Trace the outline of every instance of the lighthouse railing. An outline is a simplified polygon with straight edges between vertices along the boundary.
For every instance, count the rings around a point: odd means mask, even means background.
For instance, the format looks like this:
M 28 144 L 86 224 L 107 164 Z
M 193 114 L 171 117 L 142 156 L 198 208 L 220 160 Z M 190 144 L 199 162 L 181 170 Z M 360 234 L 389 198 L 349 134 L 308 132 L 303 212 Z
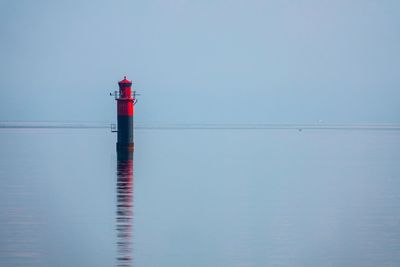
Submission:
M 136 96 L 138 96 L 141 94 L 137 94 L 136 91 L 130 92 L 132 93 L 128 96 L 125 96 L 121 95 L 121 93 L 117 91 L 112 92 L 114 93 L 110 93 L 110 96 L 114 96 L 115 100 L 137 99 L 136 98 Z

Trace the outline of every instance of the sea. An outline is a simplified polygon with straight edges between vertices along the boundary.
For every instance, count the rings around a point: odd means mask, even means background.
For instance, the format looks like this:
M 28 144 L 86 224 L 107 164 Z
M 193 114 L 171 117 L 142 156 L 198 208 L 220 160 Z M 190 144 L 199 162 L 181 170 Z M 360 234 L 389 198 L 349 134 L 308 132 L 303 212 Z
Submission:
M 113 266 L 166 267 L 248 267 L 252 266 L 307 267 L 400 267 L 400 127 L 391 125 L 185 125 L 138 126 L 135 130 L 135 150 L 132 156 L 116 154 L 116 135 L 107 127 L 98 127 L 79 124 L 55 125 L 8 124 L 0 126 L 0 266 L 9 267 L 107 267 Z

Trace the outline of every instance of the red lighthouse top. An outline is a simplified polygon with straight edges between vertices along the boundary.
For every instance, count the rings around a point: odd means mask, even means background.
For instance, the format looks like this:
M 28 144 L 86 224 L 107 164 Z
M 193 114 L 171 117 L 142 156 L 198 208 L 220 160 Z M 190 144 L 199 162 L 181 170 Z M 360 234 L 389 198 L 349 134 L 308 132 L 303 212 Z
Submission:
M 127 86 L 131 86 L 132 85 L 132 81 L 127 80 L 125 75 L 124 78 L 124 79 L 118 82 L 121 87 L 121 85 L 125 87 Z
M 134 94 L 132 94 L 132 81 L 127 80 L 125 75 L 124 79 L 118 82 L 119 88 L 119 93 L 115 91 L 115 94 L 117 102 L 118 112 L 118 116 L 127 116 L 132 117 L 134 112 L 134 105 L 136 101 Z
M 127 80 L 125 75 L 124 78 L 124 79 L 118 82 L 119 86 L 120 96 L 120 98 L 127 99 L 132 99 L 132 91 L 131 87 L 132 85 L 132 81 Z

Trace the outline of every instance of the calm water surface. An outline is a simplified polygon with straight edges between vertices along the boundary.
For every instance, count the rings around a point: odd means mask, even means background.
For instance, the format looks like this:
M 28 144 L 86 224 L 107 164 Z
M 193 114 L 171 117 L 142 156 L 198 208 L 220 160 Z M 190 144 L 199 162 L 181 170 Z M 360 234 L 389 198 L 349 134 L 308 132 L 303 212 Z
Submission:
M 133 159 L 117 157 L 115 150 L 115 136 L 106 129 L 0 129 L 0 266 L 98 266 L 185 266 L 286 266 L 296 267 L 347 266 L 400 266 L 400 131 L 368 130 L 257 130 L 183 130 L 136 130 L 136 150 Z

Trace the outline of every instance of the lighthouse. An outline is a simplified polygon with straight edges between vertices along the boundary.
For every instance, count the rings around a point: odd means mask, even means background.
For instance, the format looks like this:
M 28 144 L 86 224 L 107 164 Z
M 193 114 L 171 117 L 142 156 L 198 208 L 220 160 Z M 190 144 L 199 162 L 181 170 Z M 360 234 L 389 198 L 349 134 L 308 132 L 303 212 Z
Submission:
M 136 103 L 136 95 L 135 91 L 132 91 L 132 81 L 129 81 L 125 75 L 124 79 L 118 82 L 119 88 L 119 92 L 117 91 L 114 92 L 115 99 L 117 102 L 117 142 L 116 147 L 118 152 L 129 151 L 134 151 L 134 137 L 133 133 L 134 127 L 133 123 L 134 113 L 134 107 Z
M 117 241 L 117 266 L 132 266 L 132 236 L 133 214 L 133 173 L 134 175 L 133 164 L 134 136 L 134 107 L 137 101 L 136 97 L 137 95 L 135 91 L 132 91 L 132 81 L 129 81 L 125 75 L 124 79 L 118 82 L 119 90 L 109 95 L 114 95 L 117 103 L 117 129 L 112 126 L 112 131 L 117 133 L 117 142 L 116 146 L 117 150 L 117 181 L 116 185 L 117 193 L 116 221 Z

